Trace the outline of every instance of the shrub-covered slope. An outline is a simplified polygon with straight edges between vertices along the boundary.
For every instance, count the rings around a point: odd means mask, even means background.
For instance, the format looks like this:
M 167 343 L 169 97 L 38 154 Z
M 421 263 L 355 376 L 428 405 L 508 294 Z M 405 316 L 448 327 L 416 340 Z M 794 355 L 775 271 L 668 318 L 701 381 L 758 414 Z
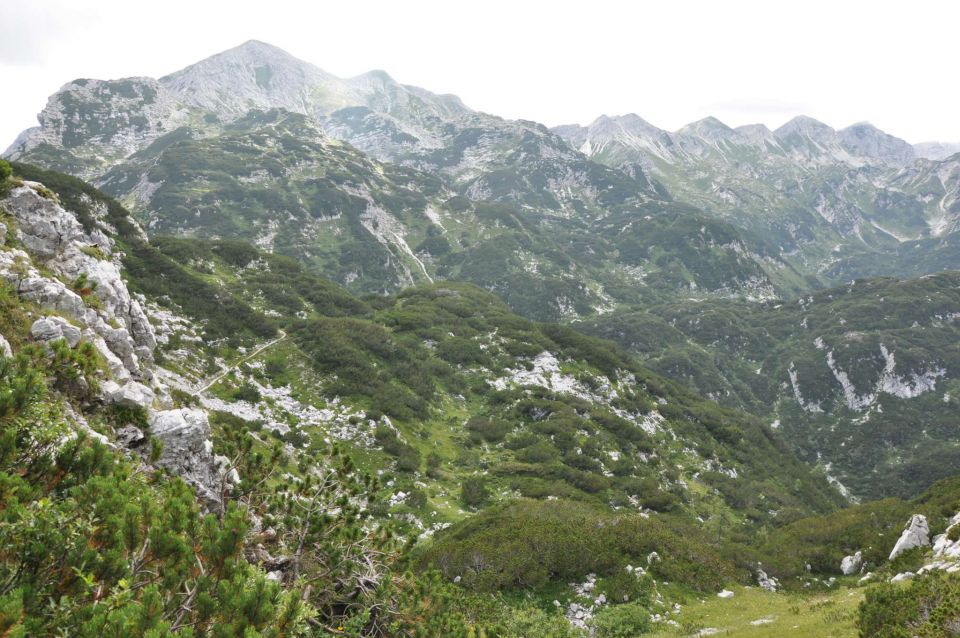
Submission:
M 957 310 L 960 306 L 960 274 L 948 272 L 910 280 L 883 278 L 860 281 L 793 300 L 750 304 L 719 302 L 658 304 L 641 311 L 612 315 L 577 325 L 585 331 L 615 340 L 644 356 L 646 363 L 664 375 L 687 384 L 723 404 L 740 407 L 764 416 L 808 460 L 830 465 L 830 471 L 855 494 L 865 497 L 913 496 L 939 478 L 951 475 L 957 459 L 956 415 L 957 379 Z
M 597 610 L 595 626 L 622 616 L 647 624 L 651 609 L 675 595 L 650 579 L 676 578 L 678 588 L 706 590 L 755 578 L 753 557 L 720 547 L 780 522 L 834 509 L 842 500 L 823 478 L 795 459 L 773 432 L 748 415 L 717 406 L 645 369 L 616 346 L 554 324 L 536 324 L 513 313 L 497 296 L 468 284 L 439 283 L 361 300 L 307 271 L 299 262 L 237 242 L 163 238 L 149 243 L 121 205 L 74 178 L 18 165 L 3 205 L 7 241 L 0 252 L 24 263 L 3 271 L 20 282 L 37 279 L 61 296 L 31 296 L 34 285 L 3 287 L 3 331 L 13 350 L 0 360 L 3 447 L 0 572 L 4 575 L 0 621 L 11 635 L 52 635 L 59 629 L 119 635 L 320 635 L 332 626 L 364 635 L 468 635 L 471 630 L 520 637 L 529 625 L 557 626 L 558 635 L 576 635 L 579 626 L 524 599 L 523 590 L 540 599 L 595 570 L 628 606 Z M 598 549 L 597 562 L 541 570 L 536 577 L 503 579 L 500 595 L 466 581 L 430 558 L 430 537 L 459 520 L 500 528 L 517 512 L 538 511 L 563 523 L 557 532 Z M 126 370 L 108 365 L 111 354 L 84 343 L 128 326 L 139 315 L 114 303 L 126 294 L 143 313 L 155 342 Z M 70 238 L 42 258 L 49 227 L 35 225 L 32 211 L 43 211 Z M 647 575 L 622 576 L 626 561 L 637 563 L 655 551 L 664 557 Z M 98 268 L 66 282 L 59 280 L 71 259 Z M 72 295 L 85 302 L 61 316 L 56 308 Z M 607 534 L 589 535 L 577 522 L 611 527 Z M 420 559 L 408 550 L 417 540 L 425 547 Z M 628 543 L 613 531 L 620 529 L 635 537 Z M 478 581 L 497 584 L 495 570 Z M 561 594 L 574 608 L 577 592 Z M 717 550 L 703 546 L 716 533 Z

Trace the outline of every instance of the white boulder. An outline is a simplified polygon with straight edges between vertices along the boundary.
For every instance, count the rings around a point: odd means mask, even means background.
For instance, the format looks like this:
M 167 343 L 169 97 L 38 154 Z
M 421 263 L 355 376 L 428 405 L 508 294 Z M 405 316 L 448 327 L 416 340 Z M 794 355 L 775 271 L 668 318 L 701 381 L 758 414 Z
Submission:
M 36 320 L 31 327 L 31 334 L 37 341 L 47 342 L 59 339 L 65 339 L 70 347 L 73 348 L 77 346 L 81 340 L 82 336 L 81 330 L 63 318 L 55 316 L 51 316 Z
M 716 595 L 720 598 L 726 599 L 731 598 L 734 596 L 734 592 L 725 589 L 721 591 Z
M 757 583 L 761 588 L 771 592 L 776 592 L 779 588 L 779 581 L 774 577 L 769 575 L 762 569 L 758 568 L 757 573 Z
M 12 348 L 9 343 L 3 335 L 0 335 L 0 355 L 8 358 L 13 356 Z
M 114 383 L 109 384 L 104 384 L 103 389 L 109 402 L 123 406 L 132 407 L 139 407 L 145 409 L 150 409 L 153 404 L 154 398 L 154 393 L 150 388 L 136 381 L 129 381 L 121 386 Z
M 840 568 L 843 575 L 848 576 L 857 573 L 863 567 L 862 552 L 858 550 L 855 554 L 847 556 L 842 559 Z
M 197 490 L 199 496 L 210 505 L 220 503 L 219 490 L 219 474 L 209 441 L 210 428 L 206 412 L 195 408 L 182 408 L 155 412 L 150 415 L 149 422 L 150 435 L 162 441 L 163 447 L 158 463 L 180 477 Z
M 917 547 L 928 546 L 930 543 L 928 522 L 925 516 L 917 514 L 912 516 L 910 521 L 897 541 L 889 556 L 889 560 L 892 560 L 904 552 Z

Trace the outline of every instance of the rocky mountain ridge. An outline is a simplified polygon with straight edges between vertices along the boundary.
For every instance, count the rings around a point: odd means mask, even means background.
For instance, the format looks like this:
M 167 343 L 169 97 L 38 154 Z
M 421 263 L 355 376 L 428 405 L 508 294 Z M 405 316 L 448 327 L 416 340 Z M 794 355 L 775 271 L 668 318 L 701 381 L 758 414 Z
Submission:
M 798 117 L 773 132 L 760 124 L 733 128 L 708 117 L 671 133 L 654 127 L 635 115 L 600 118 L 587 127 L 567 126 L 550 130 L 534 122 L 510 121 L 468 109 L 458 99 L 400 84 L 379 70 L 350 79 L 338 78 L 273 46 L 251 41 L 157 80 L 138 78 L 112 81 L 76 80 L 52 97 L 40 117 L 41 126 L 25 132 L 7 152 L 9 157 L 83 176 L 106 188 L 160 231 L 241 238 L 269 243 L 279 237 L 275 248 L 329 270 L 334 255 L 355 252 L 354 241 L 366 244 L 363 253 L 377 252 L 382 265 L 369 273 L 346 267 L 337 279 L 360 290 L 387 290 L 397 285 L 450 275 L 432 267 L 436 255 L 418 249 L 431 215 L 443 215 L 439 195 L 499 204 L 536 217 L 537 225 L 566 225 L 580 230 L 616 210 L 663 209 L 684 201 L 736 228 L 740 245 L 749 245 L 747 270 L 764 272 L 761 285 L 782 294 L 858 276 L 878 275 L 893 257 L 899 270 L 929 272 L 956 253 L 950 238 L 958 222 L 956 161 L 921 159 L 910 145 L 863 122 L 837 131 L 809 117 Z M 276 135 L 290 134 L 344 141 L 375 160 L 418 172 L 406 175 L 403 187 L 422 196 L 417 210 L 403 213 L 377 203 L 389 232 L 352 231 L 343 235 L 346 245 L 315 239 L 322 229 L 302 220 L 298 200 L 317 200 L 317 194 L 279 177 L 300 177 L 299 168 L 262 165 L 244 173 L 233 162 L 251 162 L 256 140 L 232 138 L 238 133 L 255 134 L 278 151 Z M 198 169 L 227 173 L 230 192 L 224 194 L 221 174 L 209 188 L 198 171 L 195 184 L 147 167 L 181 162 L 187 156 Z M 607 276 L 575 276 L 550 301 L 552 319 L 565 315 L 561 309 Z M 283 126 L 271 131 L 261 113 L 287 112 L 306 119 L 298 131 Z M 726 278 L 723 290 L 754 297 L 754 274 Z M 486 220 L 467 231 L 465 241 L 502 233 Z M 337 217 L 343 207 L 320 196 L 321 218 Z M 204 215 L 247 218 L 242 222 L 211 228 Z M 327 161 L 301 148 L 299 161 L 315 170 Z M 907 244 L 925 241 L 941 242 L 936 258 Z M 356 186 L 333 184 L 337 201 L 351 197 Z M 203 158 L 228 152 L 215 166 L 204 165 Z M 604 294 L 594 292 L 592 306 L 601 308 Z M 709 290 L 695 275 L 687 282 Z M 454 254 L 466 247 L 448 240 Z M 523 251 L 514 252 L 514 261 L 524 261 Z M 644 272 L 663 267 L 647 263 Z M 199 210 L 199 221 L 185 213 Z M 551 250 L 534 238 L 540 251 Z
M 0 210 L 5 216 L 0 235 L 0 277 L 24 301 L 35 305 L 42 316 L 34 320 L 29 333 L 36 342 L 48 346 L 61 341 L 74 350 L 90 344 L 104 364 L 106 377 L 96 382 L 97 400 L 123 409 L 142 410 L 152 436 L 163 442 L 163 452 L 155 461 L 192 485 L 206 504 L 214 508 L 221 500 L 222 481 L 231 467 L 215 459 L 209 443 L 210 429 L 205 411 L 176 408 L 170 396 L 171 389 L 157 374 L 153 353 L 158 343 L 153 326 L 140 301 L 129 290 L 123 278 L 122 252 L 117 243 L 118 232 L 102 202 L 89 201 L 88 229 L 84 227 L 75 214 L 64 209 L 53 192 L 37 182 L 26 181 L 12 188 L 0 201 Z M 143 431 L 129 424 L 117 436 L 135 450 L 146 441 Z M 82 416 L 75 414 L 76 424 L 101 440 L 107 440 L 102 434 L 89 430 Z M 142 231 L 134 225 L 131 230 L 145 240 Z
M 809 117 L 797 117 L 773 132 L 759 124 L 732 129 L 712 117 L 682 128 L 674 133 L 660 130 L 634 115 L 612 118 L 603 116 L 587 127 L 565 126 L 553 130 L 595 160 L 626 171 L 635 165 L 663 184 L 674 199 L 688 202 L 778 246 L 780 255 L 800 270 L 829 283 L 857 277 L 912 271 L 932 272 L 939 269 L 914 242 L 953 242 L 949 237 L 957 223 L 957 158 L 921 159 L 910 145 L 863 122 L 838 131 Z M 878 265 L 895 258 L 894 270 L 880 271 Z
M 660 184 L 638 169 L 624 172 L 591 161 L 541 125 L 469 111 L 453 99 L 397 84 L 381 72 L 341 81 L 268 45 L 251 42 L 159 80 L 77 81 L 52 97 L 37 129 L 27 133 L 9 154 L 13 157 L 89 178 L 130 207 L 151 232 L 242 239 L 299 259 L 357 292 L 381 292 L 439 278 L 462 278 L 499 292 L 520 310 L 542 319 L 573 318 L 618 303 L 624 296 L 696 289 L 698 294 L 765 296 L 799 287 L 803 276 L 775 254 L 775 248 L 671 202 Z M 656 250 L 634 224 L 623 221 L 638 214 L 658 236 Z

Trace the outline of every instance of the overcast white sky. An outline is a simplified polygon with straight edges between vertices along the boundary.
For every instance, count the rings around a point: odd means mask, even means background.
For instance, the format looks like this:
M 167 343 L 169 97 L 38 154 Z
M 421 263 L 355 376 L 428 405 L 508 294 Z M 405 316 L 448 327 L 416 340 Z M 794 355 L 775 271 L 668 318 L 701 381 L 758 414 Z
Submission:
M 913 143 L 927 140 L 960 141 L 960 84 L 957 79 L 960 2 L 916 0 L 894 2 L 845 0 L 757 1 L 630 1 L 590 0 L 578 2 L 374 0 L 256 0 L 207 1 L 203 0 L 0 0 L 0 151 L 34 120 L 49 95 L 76 77 L 111 78 L 138 75 L 158 77 L 249 39 L 266 40 L 341 77 L 381 68 L 398 80 L 437 92 L 458 94 L 470 107 L 508 117 L 533 119 L 549 125 L 590 121 L 599 115 L 635 112 L 656 125 L 670 130 L 711 114 L 733 126 L 760 121 L 774 128 L 800 112 L 839 128 L 864 119 Z

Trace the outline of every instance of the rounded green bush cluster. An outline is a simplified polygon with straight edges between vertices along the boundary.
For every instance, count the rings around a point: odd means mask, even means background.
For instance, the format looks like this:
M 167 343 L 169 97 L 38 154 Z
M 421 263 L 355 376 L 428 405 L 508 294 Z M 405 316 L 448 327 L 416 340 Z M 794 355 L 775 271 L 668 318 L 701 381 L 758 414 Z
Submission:
M 956 635 L 956 627 L 960 626 L 960 575 L 937 571 L 913 580 L 907 588 L 893 584 L 884 584 L 867 591 L 864 601 L 860 604 L 858 623 L 861 638 L 909 638 L 913 636 L 941 636 Z

